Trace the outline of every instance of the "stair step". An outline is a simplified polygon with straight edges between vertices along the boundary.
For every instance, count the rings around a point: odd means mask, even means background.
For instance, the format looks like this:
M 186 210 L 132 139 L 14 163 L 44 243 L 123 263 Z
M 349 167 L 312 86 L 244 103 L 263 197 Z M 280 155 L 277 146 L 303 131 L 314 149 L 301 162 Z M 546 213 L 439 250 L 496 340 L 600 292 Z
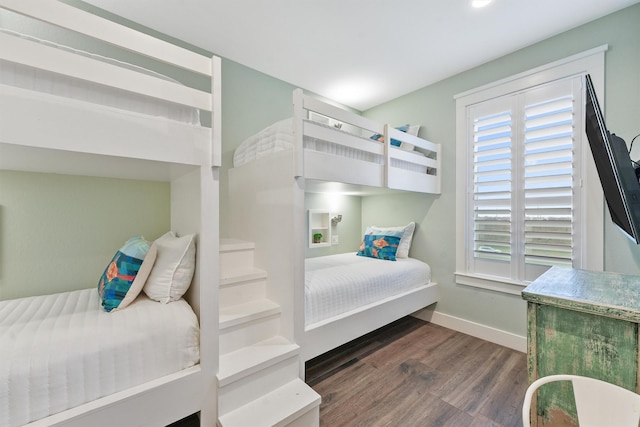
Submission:
M 250 267 L 245 268 L 234 271 L 227 271 L 225 275 L 220 277 L 220 286 L 231 286 L 245 282 L 254 280 L 263 279 L 267 279 L 267 273 L 263 270 Z
M 263 299 L 266 297 L 267 279 L 267 274 L 263 270 L 255 269 L 246 269 L 241 271 L 233 272 L 229 277 L 221 278 L 220 282 L 219 297 L 219 307 L 225 307 L 240 304 L 259 299 Z
M 226 277 L 236 271 L 254 268 L 254 252 L 255 246 L 253 243 L 232 239 L 223 239 L 220 244 L 220 277 Z
M 260 299 L 236 305 L 224 307 L 220 307 L 219 312 L 219 328 L 222 332 L 225 329 L 246 323 L 265 318 L 275 315 L 280 314 L 281 310 L 280 306 L 276 303 L 267 299 Z
M 233 382 L 274 365 L 288 358 L 296 356 L 299 351 L 299 346 L 290 342 L 283 337 L 277 336 L 220 356 L 220 364 L 218 376 L 219 386 L 223 387 Z
M 218 419 L 221 427 L 250 426 L 254 427 L 265 426 L 286 426 L 292 424 L 297 419 L 314 410 L 318 410 L 321 397 L 300 379 L 295 379 L 267 394 L 235 410 L 223 415 Z
M 240 349 L 246 346 L 252 345 L 275 336 L 279 336 L 281 332 L 280 317 L 280 312 L 279 313 L 246 323 L 220 330 L 219 341 L 219 354 L 223 355 Z
M 249 242 L 237 239 L 229 238 L 221 238 L 220 241 L 220 246 L 219 251 L 224 252 L 240 250 L 254 249 L 256 245 L 252 242 Z
M 294 380 L 299 379 L 301 366 L 299 357 L 295 355 L 292 357 L 286 358 L 276 363 L 250 375 L 239 378 L 223 387 L 220 387 L 218 391 L 218 410 L 219 416 L 225 415 L 257 399 Z

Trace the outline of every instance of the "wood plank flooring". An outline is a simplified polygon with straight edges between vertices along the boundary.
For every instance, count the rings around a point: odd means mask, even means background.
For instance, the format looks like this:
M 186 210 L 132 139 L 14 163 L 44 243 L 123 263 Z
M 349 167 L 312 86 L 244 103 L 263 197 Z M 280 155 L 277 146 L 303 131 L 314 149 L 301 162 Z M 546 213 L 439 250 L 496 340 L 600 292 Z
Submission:
M 306 380 L 322 397 L 320 412 L 320 425 L 325 427 L 344 426 L 377 426 L 430 427 L 441 426 L 464 427 L 521 427 L 521 408 L 527 385 L 526 354 L 519 352 L 411 317 L 406 317 L 344 346 L 309 361 L 306 365 Z

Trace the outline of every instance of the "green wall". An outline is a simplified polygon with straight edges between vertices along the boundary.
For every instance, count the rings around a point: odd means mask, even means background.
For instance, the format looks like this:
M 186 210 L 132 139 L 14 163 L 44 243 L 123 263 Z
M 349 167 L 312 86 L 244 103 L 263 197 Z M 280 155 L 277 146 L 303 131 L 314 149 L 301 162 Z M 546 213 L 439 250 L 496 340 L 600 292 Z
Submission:
M 363 222 L 390 221 L 401 212 L 404 217 L 413 217 L 418 223 L 417 234 L 412 247 L 412 255 L 431 263 L 434 278 L 440 285 L 443 294 L 435 309 L 439 312 L 523 336 L 526 332 L 526 319 L 525 304 L 519 297 L 458 285 L 454 283 L 456 243 L 455 162 L 455 95 L 480 86 L 604 44 L 610 45 L 606 55 L 606 88 L 605 113 L 608 127 L 629 142 L 640 130 L 640 25 L 640 4 L 638 4 L 465 72 L 364 112 L 365 116 L 397 123 L 423 124 L 419 136 L 441 143 L 443 147 L 442 195 L 438 196 L 411 194 L 402 194 L 372 198 L 363 201 Z M 607 215 L 605 222 L 605 270 L 640 274 L 640 248 L 626 239 L 613 225 Z
M 362 240 L 363 234 L 361 219 L 362 215 L 362 201 L 363 197 L 336 194 L 306 193 L 305 198 L 305 213 L 310 209 L 315 209 L 328 210 L 332 215 L 339 214 L 343 215 L 340 223 L 331 226 L 332 235 L 337 235 L 339 243 L 328 247 L 310 248 L 306 244 L 305 253 L 306 258 L 321 256 L 357 251 Z
M 0 300 L 86 288 L 97 286 L 98 279 L 115 253 L 128 238 L 141 234 L 148 240 L 153 240 L 170 229 L 170 184 L 163 182 L 138 181 L 53 174 L 17 172 L 2 170 L 0 177 Z
M 222 60 L 222 166 L 220 172 L 220 231 L 221 237 L 234 237 L 229 235 L 229 210 L 227 201 L 229 197 L 228 190 L 228 170 L 233 167 L 233 154 L 235 150 L 245 139 L 277 121 L 291 117 L 293 112 L 292 93 L 296 87 L 266 75 L 229 60 Z

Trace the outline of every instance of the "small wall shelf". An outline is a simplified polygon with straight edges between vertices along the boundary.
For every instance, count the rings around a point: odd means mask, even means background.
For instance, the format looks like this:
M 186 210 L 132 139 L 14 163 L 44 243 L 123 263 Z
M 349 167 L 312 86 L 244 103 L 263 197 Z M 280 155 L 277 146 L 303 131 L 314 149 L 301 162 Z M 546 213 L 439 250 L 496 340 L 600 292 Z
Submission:
M 314 209 L 309 209 L 309 217 L 308 228 L 309 232 L 308 237 L 308 243 L 310 248 L 325 247 L 331 245 L 331 226 L 330 213 L 328 210 Z M 320 238 L 315 237 L 320 234 Z

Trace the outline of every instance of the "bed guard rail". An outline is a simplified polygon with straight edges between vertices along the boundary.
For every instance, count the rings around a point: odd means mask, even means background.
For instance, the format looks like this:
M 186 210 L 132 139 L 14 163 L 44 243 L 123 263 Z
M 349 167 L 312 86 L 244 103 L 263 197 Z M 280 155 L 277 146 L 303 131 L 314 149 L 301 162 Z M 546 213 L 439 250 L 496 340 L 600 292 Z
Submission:
M 206 92 L 153 76 L 111 64 L 102 63 L 65 51 L 57 51 L 28 40 L 22 40 L 7 34 L 0 34 L 0 44 L 11 47 L 0 50 L 0 58 L 13 62 L 86 80 L 103 85 L 192 107 L 212 115 L 211 159 L 214 166 L 220 166 L 221 161 L 220 100 L 220 58 L 205 56 L 81 10 L 59 1 L 43 0 L 0 0 L 0 7 L 92 38 L 191 72 L 208 77 L 212 80 L 212 93 Z

